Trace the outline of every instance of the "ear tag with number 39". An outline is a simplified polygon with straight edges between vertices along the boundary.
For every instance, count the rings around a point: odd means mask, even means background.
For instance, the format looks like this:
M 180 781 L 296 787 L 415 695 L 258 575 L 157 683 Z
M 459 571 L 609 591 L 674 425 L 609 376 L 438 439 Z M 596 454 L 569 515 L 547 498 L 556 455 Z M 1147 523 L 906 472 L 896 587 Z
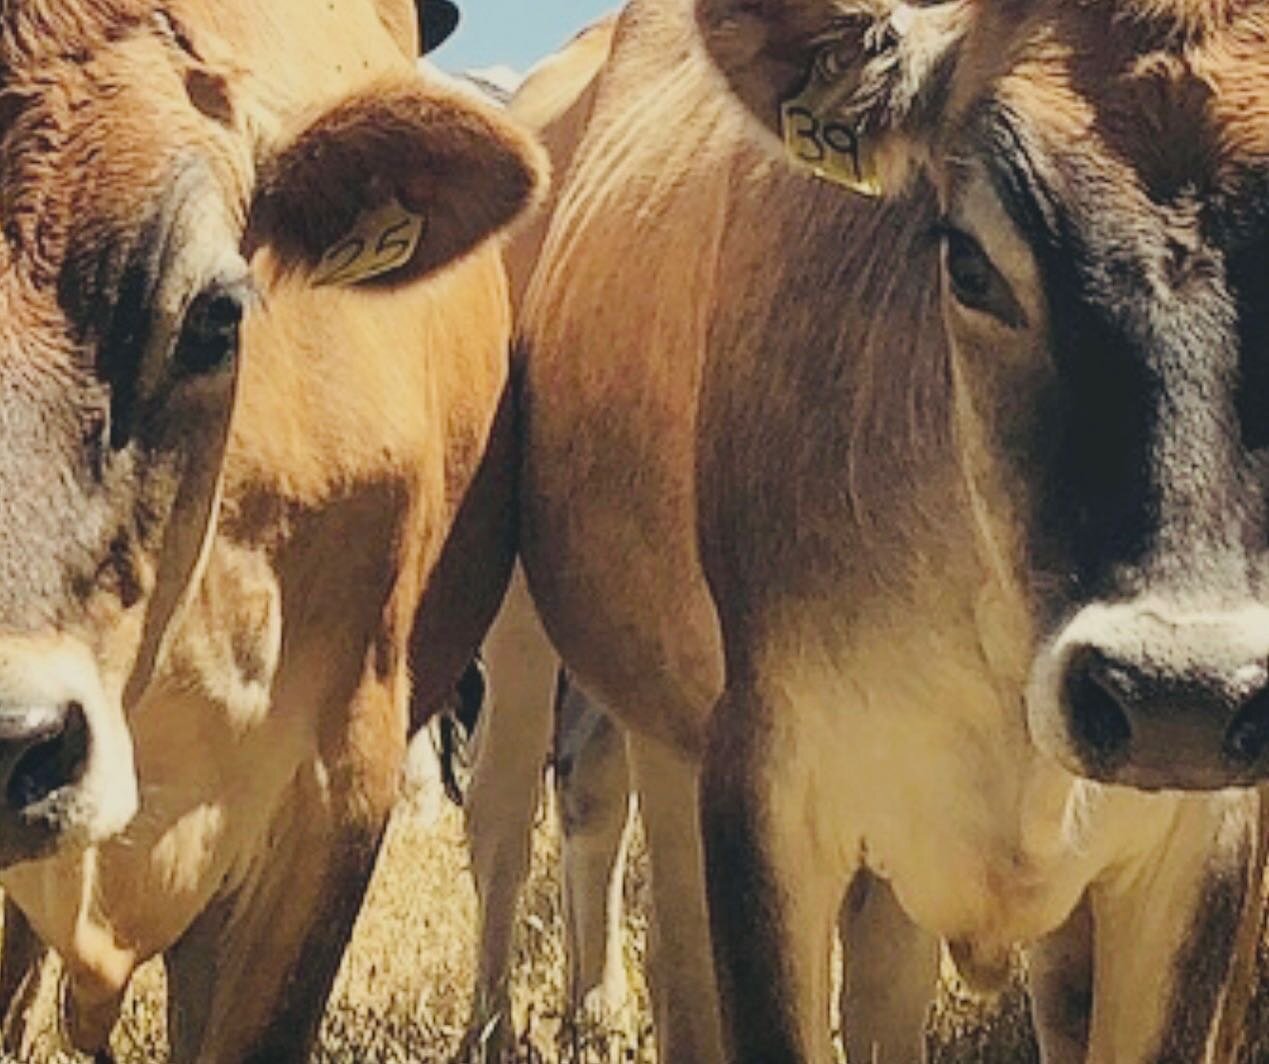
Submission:
M 351 231 L 325 251 L 314 273 L 313 282 L 319 285 L 350 285 L 384 274 L 405 264 L 412 258 L 425 229 L 426 216 L 405 209 L 395 198 L 377 209 L 362 215 Z
M 866 138 L 838 117 L 841 106 L 856 88 L 855 79 L 843 70 L 837 49 L 830 45 L 818 53 L 806 83 L 799 93 L 781 104 L 781 127 L 786 153 L 797 168 L 866 196 L 877 197 L 883 192 L 874 154 Z

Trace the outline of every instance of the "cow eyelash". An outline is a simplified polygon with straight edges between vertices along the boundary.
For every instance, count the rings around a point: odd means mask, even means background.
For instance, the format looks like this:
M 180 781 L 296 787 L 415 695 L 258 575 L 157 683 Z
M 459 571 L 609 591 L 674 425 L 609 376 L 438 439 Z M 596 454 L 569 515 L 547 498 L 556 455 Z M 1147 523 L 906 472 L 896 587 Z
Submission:
M 1026 325 L 1026 317 L 1011 288 L 980 244 L 973 236 L 943 219 L 931 227 L 931 232 L 940 242 L 944 265 L 951 293 L 957 302 L 968 309 L 988 315 L 1010 329 L 1018 329 Z
M 254 287 L 249 278 L 227 282 L 213 282 L 190 303 L 174 353 L 174 363 L 182 376 L 201 376 L 215 371 L 230 363 L 237 354 L 242 321 L 257 298 Z

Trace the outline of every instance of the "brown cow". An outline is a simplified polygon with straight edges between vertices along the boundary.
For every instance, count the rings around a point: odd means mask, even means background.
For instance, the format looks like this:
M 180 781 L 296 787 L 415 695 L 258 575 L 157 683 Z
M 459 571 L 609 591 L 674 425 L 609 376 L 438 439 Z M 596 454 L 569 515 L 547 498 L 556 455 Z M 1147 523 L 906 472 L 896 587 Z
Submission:
M 562 817 L 562 882 L 568 1005 L 592 1021 L 629 1026 L 633 1022 L 620 939 L 623 872 L 630 817 L 622 744 L 596 706 L 573 684 L 562 702 L 556 695 L 557 656 L 543 632 L 518 572 L 484 646 L 492 693 L 477 730 L 471 786 L 463 804 L 478 904 L 476 983 L 467 1035 L 455 1059 L 467 1061 L 478 1048 L 495 1060 L 513 1035 L 507 982 L 518 897 L 529 867 L 530 840 L 544 764 L 554 747 L 556 798 Z M 611 48 L 615 16 L 586 27 L 559 51 L 533 67 L 510 100 L 509 113 L 540 136 L 557 172 L 563 172 L 585 128 L 593 98 L 591 84 Z M 544 237 L 552 203 L 550 193 L 543 209 L 508 242 L 505 252 L 513 304 L 520 302 Z M 566 719 L 553 718 L 552 709 L 566 708 Z
M 834 0 L 698 0 L 696 25 L 682 0 L 634 0 L 624 13 L 526 296 L 522 550 L 531 588 L 550 636 L 568 665 L 627 725 L 652 856 L 657 1010 L 665 1060 L 829 1060 L 830 933 L 847 901 L 846 1039 L 852 1061 L 916 1059 L 943 938 L 971 981 L 998 980 L 1014 943 L 1029 944 L 1037 1025 L 1046 1062 L 1208 1060 L 1252 871 L 1256 795 L 1227 787 L 1263 777 L 1269 764 L 1266 314 L 1260 259 L 1269 241 L 1269 6 L 1186 0 L 1052 0 L 853 5 Z M 889 196 L 878 203 L 797 171 L 753 134 L 786 114 L 789 148 L 827 175 Z M 701 875 L 704 858 L 724 1023 L 715 1024 Z M 694 818 L 700 765 L 703 851 Z M 723 92 L 719 67 L 750 113 Z
M 312 1040 L 396 794 L 407 721 L 407 647 L 413 624 L 435 638 L 413 641 L 414 683 L 425 701 L 450 688 L 487 624 L 507 579 L 511 552 L 503 419 L 509 304 L 498 248 L 484 242 L 532 200 L 541 175 L 540 151 L 495 112 L 416 76 L 417 12 L 406 0 L 224 0 L 15 0 L 0 7 L 0 301 L 0 484 L 6 503 L 0 518 L 0 863 L 7 897 L 66 962 L 65 1028 L 79 1049 L 102 1049 L 134 966 L 158 952 L 167 959 L 172 1050 L 180 1060 L 303 1059 Z M 9 996 L 21 957 L 4 959 Z

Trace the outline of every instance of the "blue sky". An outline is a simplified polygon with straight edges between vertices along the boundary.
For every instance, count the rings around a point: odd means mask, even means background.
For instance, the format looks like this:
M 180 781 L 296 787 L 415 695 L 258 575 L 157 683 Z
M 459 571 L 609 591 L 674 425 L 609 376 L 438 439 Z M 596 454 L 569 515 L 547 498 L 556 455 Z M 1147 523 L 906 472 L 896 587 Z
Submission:
M 438 65 L 449 71 L 506 64 L 521 72 L 538 59 L 555 50 L 578 30 L 599 15 L 616 8 L 621 0 L 457 0 L 461 13 L 461 21 L 453 36 L 430 56 Z

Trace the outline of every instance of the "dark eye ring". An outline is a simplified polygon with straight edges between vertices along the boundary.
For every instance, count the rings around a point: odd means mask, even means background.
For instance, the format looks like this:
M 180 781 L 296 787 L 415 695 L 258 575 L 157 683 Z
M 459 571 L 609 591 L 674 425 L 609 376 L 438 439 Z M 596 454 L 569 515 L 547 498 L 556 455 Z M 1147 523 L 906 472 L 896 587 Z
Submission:
M 944 262 L 952 294 L 963 306 L 992 316 L 1011 328 L 1018 328 L 1025 324 L 1026 319 L 1009 286 L 980 245 L 972 236 L 958 229 L 948 226 L 940 229 L 943 245 Z
M 244 316 L 246 303 L 244 294 L 231 287 L 218 285 L 200 293 L 189 306 L 175 352 L 174 361 L 177 368 L 183 375 L 203 375 L 211 373 L 230 363 L 237 354 L 241 324 Z

